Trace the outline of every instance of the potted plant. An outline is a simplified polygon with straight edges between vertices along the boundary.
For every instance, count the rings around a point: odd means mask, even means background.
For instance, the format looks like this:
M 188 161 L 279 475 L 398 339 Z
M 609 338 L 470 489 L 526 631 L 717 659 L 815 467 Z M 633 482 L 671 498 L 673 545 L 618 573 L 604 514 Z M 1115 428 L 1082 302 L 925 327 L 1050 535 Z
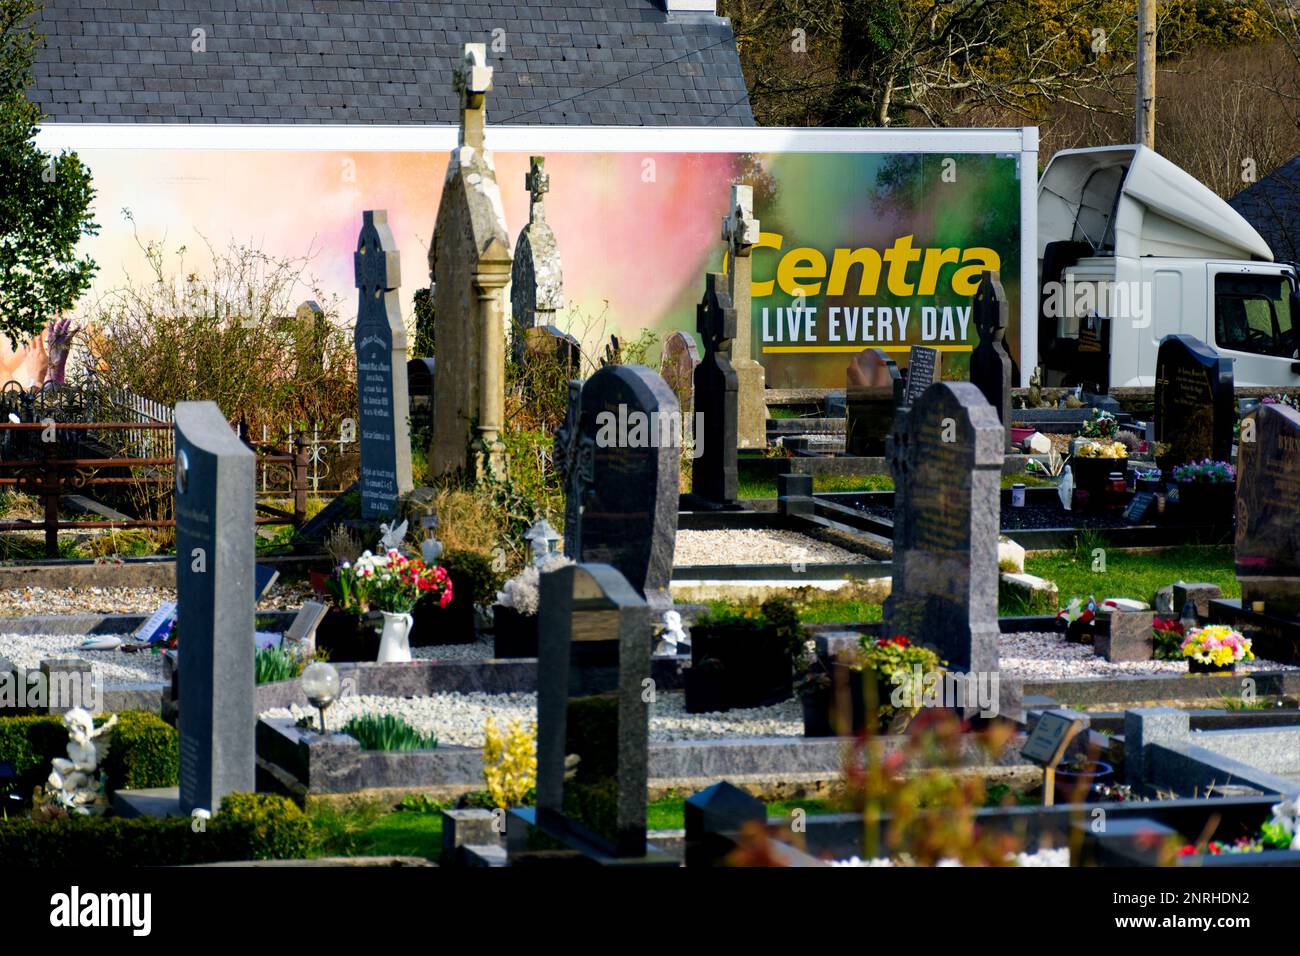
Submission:
M 505 582 L 493 608 L 494 657 L 499 658 L 530 658 L 538 656 L 538 618 L 540 575 L 572 563 L 565 555 L 556 553 L 541 558 L 541 564 L 529 564 L 519 574 Z
M 344 561 L 337 566 L 326 581 L 329 606 L 316 631 L 315 640 L 317 648 L 332 662 L 371 661 L 377 659 L 379 638 L 374 625 L 382 619 L 376 611 L 372 613 L 368 605 L 365 582 L 359 579 L 350 561 Z
M 1172 476 L 1178 488 L 1179 503 L 1185 517 L 1203 520 L 1207 518 L 1217 523 L 1229 520 L 1234 511 L 1235 483 L 1236 477 L 1235 470 L 1229 462 L 1205 459 L 1199 462 L 1192 462 L 1174 467 Z
M 770 598 L 761 607 L 705 614 L 692 629 L 692 670 L 708 661 L 710 669 L 720 682 L 718 693 L 723 709 L 765 706 L 791 698 L 793 691 L 794 661 L 803 648 L 802 631 L 794 605 L 787 598 Z M 688 676 L 686 687 L 686 710 L 693 713 L 709 712 L 715 702 L 699 693 L 706 686 L 701 679 L 693 680 Z
M 1151 619 L 1151 629 L 1152 645 L 1155 650 L 1155 659 L 1159 661 L 1179 661 L 1183 659 L 1183 639 L 1186 630 L 1177 617 L 1156 617 Z
M 1086 753 L 1080 751 L 1068 762 L 1056 768 L 1054 778 L 1054 792 L 1057 803 L 1085 802 L 1094 791 L 1094 787 L 1099 784 L 1106 784 L 1113 778 L 1114 770 L 1112 765 L 1102 761 L 1090 759 Z
M 1188 661 L 1189 674 L 1226 674 L 1233 673 L 1238 662 L 1254 660 L 1251 648 L 1251 641 L 1227 625 L 1209 625 L 1188 630 L 1181 647 L 1182 656 Z
M 1064 623 L 1066 631 L 1066 641 L 1089 645 L 1094 644 L 1095 628 L 1098 606 L 1095 597 L 1090 595 L 1086 601 L 1079 598 L 1072 598 L 1065 607 L 1058 611 L 1057 618 L 1058 626 Z
M 1127 448 L 1122 442 L 1116 441 L 1099 442 L 1089 438 L 1077 442 L 1072 460 L 1072 470 L 1075 486 L 1089 493 L 1091 499 L 1098 500 L 1106 486 L 1110 472 L 1127 473 Z
M 856 654 L 833 661 L 829 673 L 820 661 L 815 662 L 798 684 L 804 710 L 805 736 L 830 736 L 836 733 L 858 735 L 866 730 L 868 711 L 868 685 L 874 688 L 876 722 L 872 732 L 901 733 L 923 706 L 926 683 L 940 680 L 944 663 L 933 650 L 912 642 L 906 636 L 896 635 L 888 638 L 864 638 Z
M 414 621 L 410 636 L 411 646 L 421 646 L 471 643 L 477 639 L 475 624 L 475 608 L 491 599 L 500 586 L 500 574 L 493 569 L 491 557 L 468 550 L 450 548 L 440 556 L 440 563 L 449 576 L 453 593 L 452 599 L 444 604 L 440 599 L 427 596 L 419 601 L 412 612 Z
M 412 610 L 419 601 L 428 598 L 444 606 L 452 599 L 453 591 L 447 572 L 441 567 L 428 567 L 419 559 L 410 559 L 394 549 L 378 556 L 366 551 L 354 562 L 343 562 L 328 581 L 333 610 L 338 612 L 332 622 L 328 612 L 317 631 L 317 645 L 329 652 L 331 660 L 376 660 L 382 662 L 410 661 L 409 638 Z

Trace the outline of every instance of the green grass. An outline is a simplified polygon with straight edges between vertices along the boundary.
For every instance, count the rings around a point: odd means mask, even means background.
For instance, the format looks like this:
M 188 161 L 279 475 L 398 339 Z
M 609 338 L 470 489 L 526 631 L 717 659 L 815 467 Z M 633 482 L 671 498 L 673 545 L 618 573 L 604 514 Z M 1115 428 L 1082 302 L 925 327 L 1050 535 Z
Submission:
M 1028 556 L 1025 571 L 1056 582 L 1063 605 L 1072 597 L 1126 597 L 1152 602 L 1157 588 L 1179 581 L 1216 583 L 1227 597 L 1240 597 L 1240 588 L 1235 576 L 1232 547 L 1223 546 L 1201 546 L 1187 545 L 1155 552 L 1134 553 L 1120 549 L 1101 547 L 1097 539 L 1084 536 L 1082 546 L 1071 552 L 1054 552 Z M 1100 547 L 1104 556 L 1104 570 L 1094 570 L 1094 551 Z
M 437 861 L 441 852 L 442 826 L 441 813 L 386 811 L 375 802 L 356 801 L 346 807 L 338 808 L 327 805 L 314 805 L 309 812 L 316 836 L 315 856 L 417 856 Z M 649 803 L 647 809 L 647 827 L 651 830 L 680 829 L 684 827 L 684 796 L 674 795 Z M 796 807 L 811 815 L 835 812 L 827 801 L 818 799 L 775 801 L 768 804 L 769 816 L 789 816 Z
M 879 603 L 853 598 L 818 597 L 798 603 L 799 622 L 806 625 L 840 623 L 868 622 L 881 620 L 882 607 Z M 741 610 L 750 605 L 723 601 L 707 602 L 711 612 L 719 614 Z

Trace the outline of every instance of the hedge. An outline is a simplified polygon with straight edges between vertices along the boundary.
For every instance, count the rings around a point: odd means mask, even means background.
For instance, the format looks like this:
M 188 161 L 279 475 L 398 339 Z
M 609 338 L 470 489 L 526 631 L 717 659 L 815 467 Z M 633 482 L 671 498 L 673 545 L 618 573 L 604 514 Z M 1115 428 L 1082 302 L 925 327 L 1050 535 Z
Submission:
M 179 740 L 177 731 L 155 714 L 141 711 L 127 711 L 119 714 L 117 724 L 108 736 L 108 753 L 100 765 L 106 775 L 106 786 L 110 794 L 119 789 L 135 789 L 176 786 L 179 781 Z M 18 776 L 18 790 L 27 797 L 35 786 L 42 785 L 50 773 L 53 758 L 67 756 L 68 734 L 59 715 L 0 718 L 0 763 L 12 763 Z M 96 718 L 97 724 L 105 718 Z
M 313 845 L 311 821 L 293 802 L 283 796 L 263 794 L 229 794 L 223 801 L 221 811 L 203 823 L 183 817 L 157 818 L 69 817 L 50 822 L 36 822 L 29 818 L 0 821 L 0 864 L 31 868 L 95 865 L 100 866 L 177 866 L 229 861 L 306 858 Z

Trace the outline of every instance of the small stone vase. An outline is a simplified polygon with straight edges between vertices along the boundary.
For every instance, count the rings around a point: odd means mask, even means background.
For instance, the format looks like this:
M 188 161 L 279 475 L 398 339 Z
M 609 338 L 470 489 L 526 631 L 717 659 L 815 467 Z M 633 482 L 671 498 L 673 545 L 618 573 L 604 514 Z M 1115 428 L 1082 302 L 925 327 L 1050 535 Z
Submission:
M 413 623 L 411 614 L 383 612 L 383 620 L 377 661 L 381 663 L 396 662 L 410 662 L 412 658 L 409 645 L 409 633 Z

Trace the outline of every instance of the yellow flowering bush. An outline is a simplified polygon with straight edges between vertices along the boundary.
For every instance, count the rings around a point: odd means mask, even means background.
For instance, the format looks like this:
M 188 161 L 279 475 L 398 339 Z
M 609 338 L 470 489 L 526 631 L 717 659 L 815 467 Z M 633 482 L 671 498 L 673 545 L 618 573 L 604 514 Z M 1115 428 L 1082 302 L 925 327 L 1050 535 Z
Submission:
M 1127 447 L 1120 441 L 1111 442 L 1083 441 L 1078 444 L 1075 455 L 1082 458 L 1096 458 L 1119 459 L 1127 458 Z
M 531 724 L 525 729 L 517 719 L 512 719 L 503 733 L 499 731 L 495 719 L 489 715 L 484 724 L 485 741 L 482 760 L 485 786 L 496 807 L 504 809 L 523 805 L 526 797 L 535 789 L 537 768 L 536 749 L 536 724 Z
M 1227 625 L 1208 625 L 1190 630 L 1182 645 L 1182 655 L 1201 664 L 1219 667 L 1226 667 L 1241 661 L 1254 660 L 1250 640 Z

